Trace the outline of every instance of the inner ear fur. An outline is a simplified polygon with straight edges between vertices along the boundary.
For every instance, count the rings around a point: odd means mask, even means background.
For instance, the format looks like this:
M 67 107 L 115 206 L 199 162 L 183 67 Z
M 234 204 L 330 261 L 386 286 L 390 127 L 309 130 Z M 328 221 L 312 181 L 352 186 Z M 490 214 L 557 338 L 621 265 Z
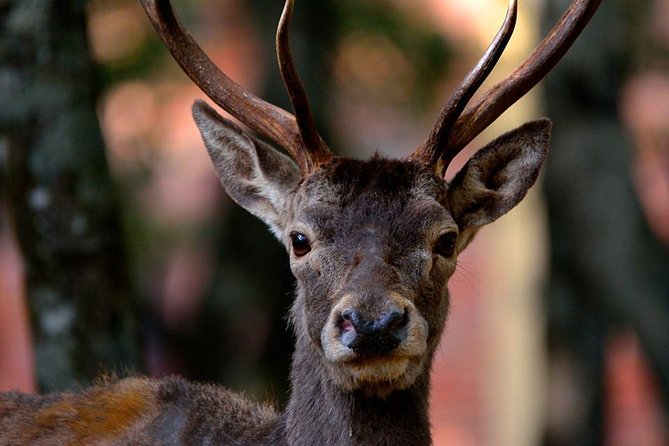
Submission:
M 276 236 L 280 238 L 288 200 L 298 186 L 302 178 L 299 169 L 292 159 L 268 145 L 245 134 L 237 125 L 221 116 L 204 101 L 196 101 L 192 107 L 193 116 L 214 166 L 217 176 L 229 196 L 241 206 L 268 224 Z
M 454 218 L 463 232 L 474 233 L 477 228 L 495 220 L 517 205 L 525 196 L 530 187 L 535 183 L 548 151 L 550 139 L 551 122 L 547 118 L 527 123 L 499 137 L 477 152 L 456 175 L 449 186 L 448 196 Z

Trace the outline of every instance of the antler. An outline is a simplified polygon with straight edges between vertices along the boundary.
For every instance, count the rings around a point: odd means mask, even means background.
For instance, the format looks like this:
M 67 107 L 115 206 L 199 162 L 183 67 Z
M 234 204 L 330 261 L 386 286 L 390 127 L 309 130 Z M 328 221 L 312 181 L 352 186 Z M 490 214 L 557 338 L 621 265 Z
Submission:
M 490 89 L 482 98 L 462 112 L 465 105 L 492 69 L 512 32 L 515 19 L 516 0 L 510 0 L 509 10 L 504 24 L 486 53 L 474 69 L 452 96 L 440 114 L 438 121 L 430 137 L 410 156 L 433 166 L 436 172 L 443 176 L 448 165 L 461 150 L 505 111 L 544 78 L 564 55 L 590 20 L 602 0 L 574 0 L 559 21 L 526 60 L 507 78 Z
M 293 0 L 287 0 L 285 9 L 277 34 L 277 50 L 283 77 L 297 118 L 284 110 L 264 101 L 231 80 L 213 63 L 176 18 L 169 0 L 140 0 L 155 29 L 175 60 L 200 89 L 217 104 L 241 122 L 286 150 L 298 165 L 303 175 L 306 176 L 331 159 L 333 155 L 317 133 L 303 86 L 293 64 L 288 43 L 288 29 Z
M 280 71 L 294 111 L 303 142 L 310 153 L 310 158 L 316 167 L 330 160 L 332 155 L 317 131 L 305 90 L 294 64 L 289 44 L 289 30 L 294 2 L 293 0 L 287 0 L 278 27 L 276 38 L 276 50 Z
M 441 162 L 440 148 L 447 145 L 451 130 L 462 113 L 469 101 L 496 65 L 511 37 L 516 23 L 517 13 L 517 0 L 510 0 L 506 17 L 501 28 L 480 60 L 457 88 L 440 112 L 436 125 L 427 140 L 410 156 L 426 164 L 438 166 Z M 434 169 L 440 171 L 440 166 Z

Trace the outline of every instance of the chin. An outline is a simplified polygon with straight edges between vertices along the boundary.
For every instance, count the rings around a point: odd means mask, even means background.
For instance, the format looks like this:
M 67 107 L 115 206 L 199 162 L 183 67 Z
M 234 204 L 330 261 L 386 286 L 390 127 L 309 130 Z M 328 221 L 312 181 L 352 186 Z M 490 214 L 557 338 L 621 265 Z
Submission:
M 398 356 L 386 356 L 388 357 L 359 358 L 337 363 L 328 363 L 328 369 L 335 385 L 346 391 L 357 391 L 368 397 L 379 398 L 385 398 L 394 392 L 406 389 L 412 386 L 424 370 L 424 359 L 420 357 Z

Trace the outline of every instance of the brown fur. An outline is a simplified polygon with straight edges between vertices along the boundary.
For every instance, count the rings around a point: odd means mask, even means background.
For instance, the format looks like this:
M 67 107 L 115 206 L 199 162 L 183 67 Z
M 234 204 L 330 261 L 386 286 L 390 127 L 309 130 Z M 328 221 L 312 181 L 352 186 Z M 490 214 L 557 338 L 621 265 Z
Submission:
M 142 423 L 158 411 L 153 397 L 152 386 L 148 380 L 128 379 L 115 384 L 96 386 L 82 394 L 64 394 L 41 399 L 37 397 L 14 394 L 0 402 L 0 444 L 6 445 L 33 444 L 57 444 L 84 445 L 99 441 L 110 440 Z
M 80 394 L 65 394 L 41 397 L 18 394 L 5 394 L 0 401 L 0 444 L 4 446 L 35 445 L 59 445 L 82 446 L 96 445 L 215 444 L 259 444 L 278 423 L 278 415 L 272 407 L 253 403 L 236 394 L 214 386 L 187 383 L 177 378 L 158 380 L 129 378 L 117 382 L 95 386 Z

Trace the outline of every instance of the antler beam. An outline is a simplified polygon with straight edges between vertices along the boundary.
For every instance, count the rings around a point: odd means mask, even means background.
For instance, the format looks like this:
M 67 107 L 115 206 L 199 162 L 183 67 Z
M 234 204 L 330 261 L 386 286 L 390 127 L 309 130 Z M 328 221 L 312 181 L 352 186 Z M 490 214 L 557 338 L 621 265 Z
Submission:
M 436 125 L 427 140 L 410 156 L 429 165 L 436 165 L 435 170 L 443 174 L 442 170 L 445 170 L 446 166 L 442 166 L 440 148 L 446 146 L 452 129 L 469 101 L 496 65 L 510 39 L 516 24 L 517 12 L 517 0 L 510 0 L 506 17 L 502 26 L 485 53 L 474 68 L 456 89 L 441 111 Z
M 412 156 L 428 162 L 435 167 L 435 171 L 443 175 L 448 165 L 461 150 L 511 106 L 543 79 L 564 55 L 585 27 L 603 0 L 574 0 L 559 21 L 526 60 L 507 78 L 493 87 L 474 104 L 469 106 L 455 121 L 452 126 L 448 125 L 453 116 L 447 110 L 454 99 L 447 103 L 431 136 Z M 505 28 L 510 12 L 502 29 L 491 46 L 493 47 Z M 465 101 L 471 97 L 474 91 L 468 91 L 463 97 Z M 510 0 L 509 12 L 515 9 L 515 0 Z M 477 73 L 481 61 L 472 72 Z M 489 49 L 482 61 L 486 59 Z M 457 91 L 453 97 L 459 96 Z
M 278 27 L 276 38 L 276 53 L 281 74 L 289 96 L 301 135 L 303 144 L 310 154 L 309 160 L 313 165 L 309 167 L 314 170 L 320 165 L 332 159 L 332 154 L 318 133 L 316 127 L 305 89 L 294 65 L 289 43 L 289 29 L 295 0 L 287 0 Z
M 303 176 L 307 176 L 332 157 L 331 153 L 317 134 L 305 93 L 294 68 L 287 42 L 287 31 L 293 0 L 288 0 L 282 24 L 279 28 L 277 40 L 282 42 L 280 46 L 281 56 L 282 72 L 288 83 L 287 88 L 299 119 L 282 109 L 262 100 L 227 77 L 209 58 L 180 23 L 175 15 L 169 0 L 140 0 L 155 29 L 175 60 L 200 89 L 217 104 L 241 122 L 286 150 L 299 166 Z

